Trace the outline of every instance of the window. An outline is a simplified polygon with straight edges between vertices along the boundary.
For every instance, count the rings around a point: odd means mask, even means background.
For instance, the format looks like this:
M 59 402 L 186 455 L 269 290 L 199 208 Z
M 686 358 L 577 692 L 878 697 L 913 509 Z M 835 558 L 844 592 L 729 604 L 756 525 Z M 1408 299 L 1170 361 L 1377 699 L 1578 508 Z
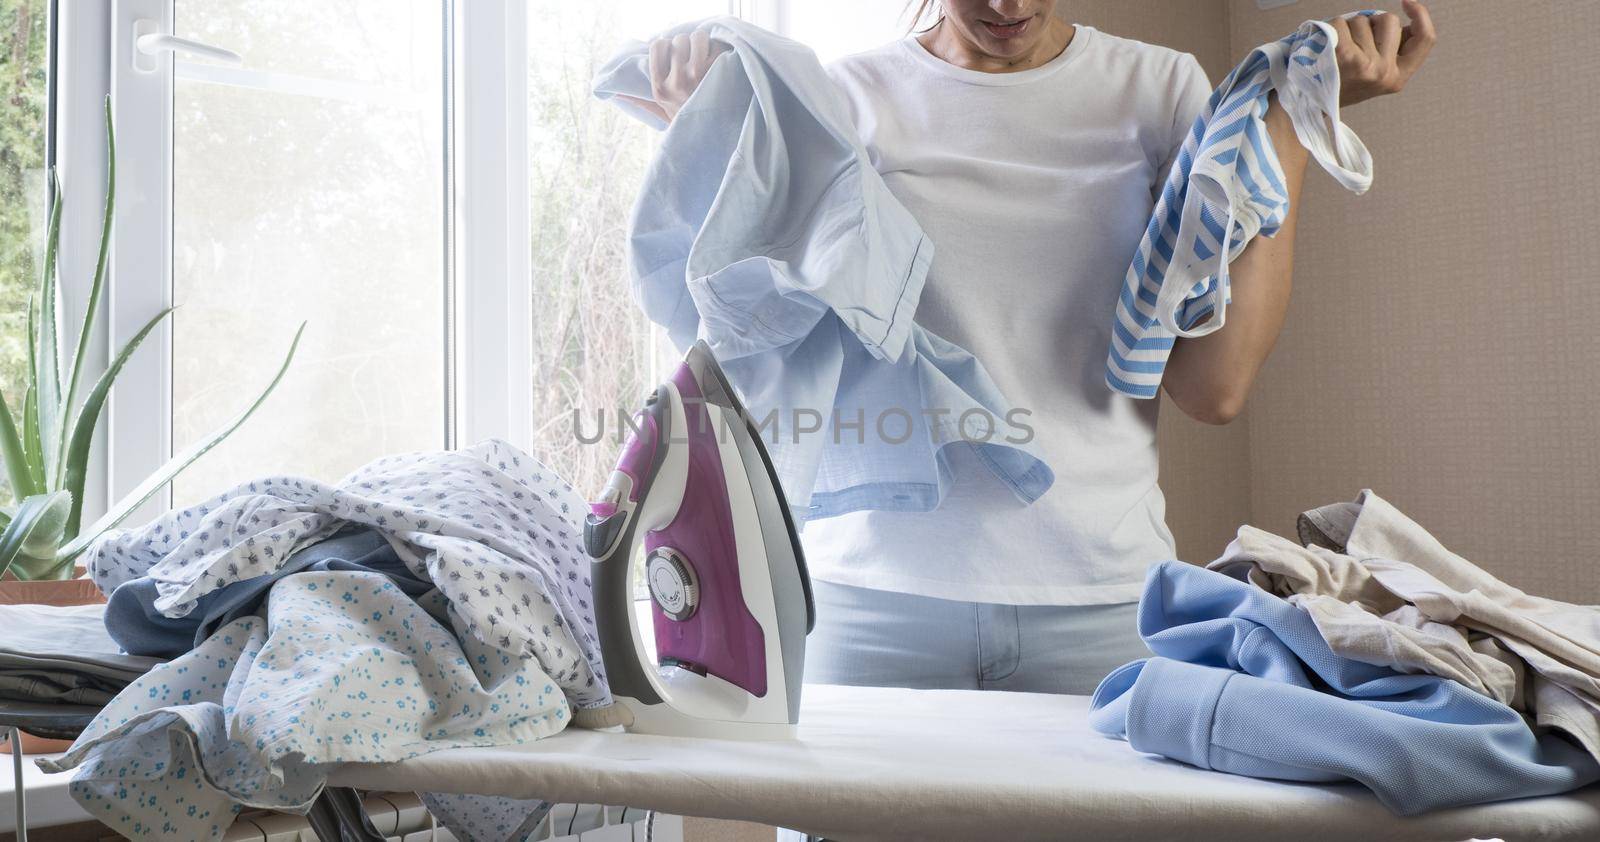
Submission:
M 864 3 L 857 0 L 795 0 L 780 5 L 776 30 L 812 48 L 824 64 L 844 56 L 873 49 L 905 35 L 914 3 L 908 4 L 899 0 L 880 0 Z
M 661 377 L 676 353 L 633 303 L 625 259 L 627 217 L 652 153 L 657 132 L 588 94 L 594 72 L 627 39 L 643 40 L 673 24 L 728 12 L 728 0 L 597 0 L 576 4 L 559 0 L 531 0 L 528 16 L 528 135 L 533 332 L 534 452 L 587 494 L 600 490 L 616 459 L 611 423 L 600 445 L 580 445 L 573 431 L 580 415 L 585 432 L 593 435 L 598 411 L 610 422 L 616 411 L 632 412 Z
M 115 4 L 72 4 L 64 26 L 68 67 L 87 68 L 64 91 L 76 120 L 67 149 L 94 148 L 86 107 L 111 94 L 118 136 L 119 188 L 107 340 L 117 346 L 165 304 L 180 309 L 122 370 L 106 425 L 105 488 L 118 499 L 174 453 L 230 417 L 267 381 L 299 321 L 309 325 L 293 368 L 257 416 L 185 473 L 151 509 L 196 501 L 253 475 L 288 471 L 329 481 L 381 453 L 450 446 L 497 434 L 539 454 L 586 492 L 602 486 L 616 448 L 579 446 L 574 414 L 634 409 L 677 356 L 633 303 L 625 263 L 627 219 L 657 133 L 588 96 L 593 71 L 627 38 L 645 38 L 677 22 L 733 12 L 811 43 L 825 61 L 902 35 L 899 1 L 849 8 L 840 0 L 470 0 L 120 0 Z M 0 22 L 35 39 L 0 56 L 27 55 L 37 71 L 5 74 L 0 85 L 29 84 L 35 106 L 6 113 L 35 135 L 4 163 L 4 261 L 31 261 L 43 200 L 43 23 L 23 23 L 51 0 L 0 0 Z M 137 36 L 165 33 L 239 54 L 237 65 L 185 47 L 145 54 Z M 0 327 L 0 378 L 16 377 L 20 327 L 12 305 Z M 6 271 L 0 296 L 17 297 L 16 272 Z M 94 182 L 97 167 L 82 162 L 73 183 Z
M 174 502 L 194 502 L 245 478 L 282 471 L 331 481 L 380 454 L 445 447 L 446 396 L 444 212 L 444 6 L 439 2 L 372 0 L 176 0 L 173 34 L 236 50 L 245 59 L 239 68 L 176 57 L 172 95 L 172 283 L 171 401 L 173 450 L 180 450 L 234 416 L 271 377 L 298 322 L 308 324 L 294 367 L 259 415 L 176 479 Z
M 39 272 L 47 220 L 46 125 L 48 105 L 47 70 L 49 29 L 47 0 L 0 0 L 0 109 L 0 389 L 19 413 L 27 360 L 27 316 L 30 293 Z M 9 488 L 0 487 L 0 496 L 9 499 Z

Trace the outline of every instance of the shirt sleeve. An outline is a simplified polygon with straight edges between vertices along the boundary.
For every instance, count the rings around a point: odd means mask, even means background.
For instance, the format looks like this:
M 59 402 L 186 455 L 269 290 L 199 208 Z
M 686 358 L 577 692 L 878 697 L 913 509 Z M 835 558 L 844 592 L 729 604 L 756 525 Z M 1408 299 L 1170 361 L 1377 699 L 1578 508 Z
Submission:
M 1171 85 L 1173 108 L 1172 120 L 1167 134 L 1166 151 L 1152 187 L 1153 196 L 1158 196 L 1168 177 L 1171 167 L 1189 134 L 1196 119 L 1204 110 L 1212 92 L 1212 86 L 1198 60 L 1191 54 L 1185 53 L 1180 55 L 1173 69 Z

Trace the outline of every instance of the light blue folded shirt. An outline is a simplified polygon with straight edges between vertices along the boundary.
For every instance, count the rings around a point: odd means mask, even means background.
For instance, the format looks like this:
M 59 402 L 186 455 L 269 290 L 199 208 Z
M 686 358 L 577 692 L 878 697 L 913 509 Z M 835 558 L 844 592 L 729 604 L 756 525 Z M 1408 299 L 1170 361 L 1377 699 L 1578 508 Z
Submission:
M 732 49 L 718 58 L 665 133 L 634 208 L 628 240 L 635 295 L 649 319 L 663 326 L 680 350 L 706 339 L 757 423 L 776 418 L 762 433 L 795 514 L 802 521 L 862 510 L 928 511 L 937 507 L 952 480 L 947 448 L 967 445 L 1021 499 L 1031 503 L 1048 489 L 1055 476 L 1023 435 L 1005 423 L 1013 409 L 973 355 L 916 325 L 913 318 L 934 249 L 919 226 L 872 169 L 843 99 L 809 48 L 745 22 L 724 17 L 679 26 L 664 36 L 701 29 Z M 594 93 L 659 129 L 662 121 L 618 95 L 650 100 L 647 45 L 634 41 L 605 64 L 593 83 Z
M 1138 611 L 1139 632 L 1156 657 L 1127 664 L 1105 678 L 1092 699 L 1090 724 L 1103 734 L 1126 738 L 1133 748 L 1213 770 L 1257 777 L 1310 782 L 1358 781 L 1371 789 L 1386 806 L 1403 816 L 1440 808 L 1570 791 L 1600 779 L 1600 767 L 1586 752 L 1557 735 L 1532 728 L 1515 711 L 1456 682 L 1430 675 L 1407 674 L 1334 655 L 1307 612 L 1244 581 L 1175 560 L 1150 567 Z

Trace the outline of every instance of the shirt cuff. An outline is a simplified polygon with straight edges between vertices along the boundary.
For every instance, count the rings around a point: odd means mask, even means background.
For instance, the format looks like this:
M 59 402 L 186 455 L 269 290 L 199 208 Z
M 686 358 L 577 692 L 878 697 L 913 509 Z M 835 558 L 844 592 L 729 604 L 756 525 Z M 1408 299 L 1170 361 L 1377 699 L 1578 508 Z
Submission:
M 1134 750 L 1163 756 L 1210 770 L 1211 728 L 1215 711 L 1227 682 L 1238 673 L 1226 669 L 1203 666 L 1157 657 L 1145 663 L 1131 693 L 1127 717 L 1127 739 Z

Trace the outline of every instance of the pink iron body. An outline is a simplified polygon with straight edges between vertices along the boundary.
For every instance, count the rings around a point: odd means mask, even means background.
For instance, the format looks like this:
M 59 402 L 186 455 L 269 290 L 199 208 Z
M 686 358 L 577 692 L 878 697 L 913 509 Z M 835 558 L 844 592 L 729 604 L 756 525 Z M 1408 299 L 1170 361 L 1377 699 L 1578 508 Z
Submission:
M 757 739 L 790 737 L 798 720 L 805 637 L 814 623 L 814 609 L 803 554 L 784 493 L 757 430 L 705 343 L 695 343 L 675 372 L 652 393 L 636 416 L 614 472 L 585 520 L 585 545 L 593 559 L 593 594 L 603 658 L 611 692 L 631 716 L 630 730 L 674 735 Z M 648 597 L 648 618 L 635 599 L 636 571 L 641 566 Z

